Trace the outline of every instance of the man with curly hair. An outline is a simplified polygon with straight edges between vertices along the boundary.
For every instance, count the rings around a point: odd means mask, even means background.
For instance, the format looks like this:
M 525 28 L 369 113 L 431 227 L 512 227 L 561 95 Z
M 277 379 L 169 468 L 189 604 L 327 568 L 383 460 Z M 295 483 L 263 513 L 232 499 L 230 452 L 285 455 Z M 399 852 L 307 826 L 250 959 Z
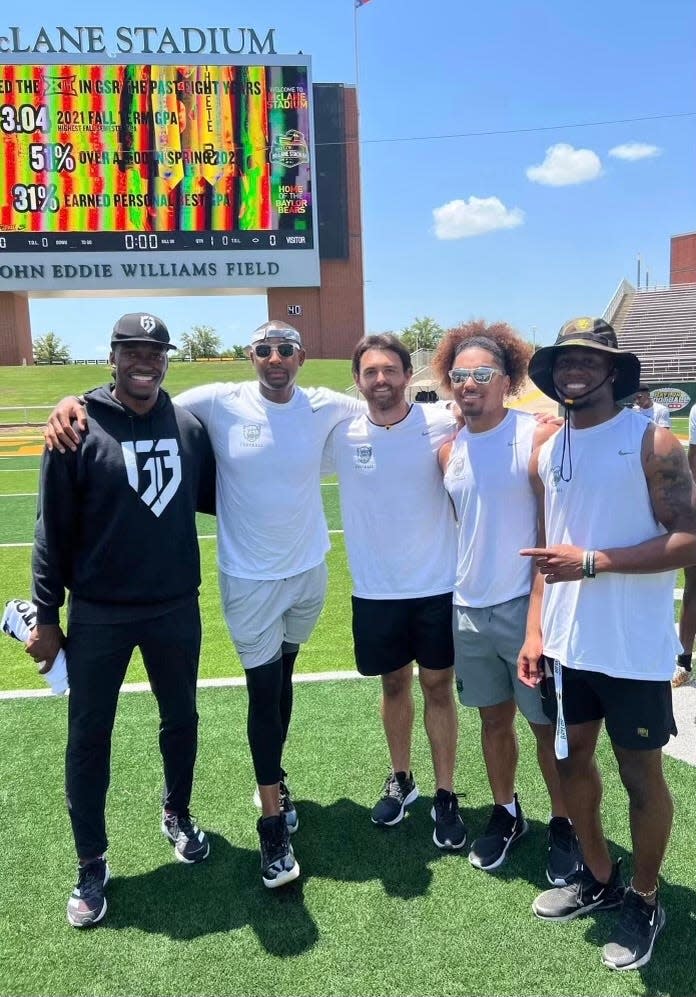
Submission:
M 533 415 L 505 407 L 506 396 L 518 394 L 524 383 L 531 349 L 506 323 L 487 325 L 480 319 L 451 330 L 442 338 L 432 366 L 444 389 L 449 385 L 467 423 L 454 440 L 440 448 L 441 469 L 458 518 L 457 572 L 454 592 L 453 625 L 457 689 L 462 705 L 479 708 L 482 748 L 494 805 L 486 829 L 473 843 L 468 857 L 473 866 L 489 871 L 499 868 L 528 827 L 514 788 L 519 749 L 515 723 L 517 708 L 525 716 L 536 739 L 538 763 L 551 799 L 546 876 L 553 885 L 563 885 L 576 871 L 580 861 L 576 836 L 567 817 L 554 760 L 553 729 L 544 713 L 539 690 L 528 687 L 517 678 L 517 657 L 524 640 L 533 569 L 518 554 L 538 532 L 537 510 L 529 476 L 531 453 L 555 432 L 556 425 L 538 422 Z

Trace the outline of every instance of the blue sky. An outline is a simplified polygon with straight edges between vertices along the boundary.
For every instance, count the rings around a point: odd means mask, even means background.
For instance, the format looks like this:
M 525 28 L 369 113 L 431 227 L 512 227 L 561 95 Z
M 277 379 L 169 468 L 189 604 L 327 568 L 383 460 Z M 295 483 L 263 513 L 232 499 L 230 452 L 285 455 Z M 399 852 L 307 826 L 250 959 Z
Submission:
M 650 6 L 622 0 L 469 3 L 464 0 L 371 0 L 354 15 L 353 0 L 256 0 L 242 4 L 122 1 L 110 8 L 76 0 L 61 8 L 39 0 L 29 7 L 31 20 L 3 14 L 2 27 L 20 23 L 27 36 L 41 26 L 101 24 L 112 31 L 117 24 L 251 26 L 260 34 L 273 26 L 278 52 L 311 54 L 314 82 L 359 82 L 363 200 L 366 322 L 368 331 L 400 331 L 417 316 L 429 315 L 445 327 L 472 317 L 508 321 L 530 339 L 550 343 L 564 320 L 577 314 L 602 312 L 623 276 L 635 281 L 637 253 L 652 285 L 669 282 L 669 236 L 696 229 L 696 57 L 696 6 L 692 0 L 667 0 Z M 31 304 L 33 334 L 55 331 L 79 358 L 103 354 L 115 316 L 130 309 L 152 309 L 167 321 L 174 337 L 199 322 L 212 326 L 227 346 L 248 341 L 248 331 L 267 318 L 265 296 L 34 300 Z

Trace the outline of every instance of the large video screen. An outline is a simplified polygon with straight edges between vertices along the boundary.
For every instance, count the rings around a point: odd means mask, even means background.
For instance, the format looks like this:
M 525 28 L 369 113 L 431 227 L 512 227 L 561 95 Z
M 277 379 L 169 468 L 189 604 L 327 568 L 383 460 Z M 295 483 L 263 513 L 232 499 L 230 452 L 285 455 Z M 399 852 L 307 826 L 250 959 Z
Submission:
M 0 290 L 46 290 L 183 287 L 211 288 L 314 285 L 319 283 L 313 174 L 311 83 L 306 59 L 302 64 L 264 65 L 72 64 L 0 66 Z

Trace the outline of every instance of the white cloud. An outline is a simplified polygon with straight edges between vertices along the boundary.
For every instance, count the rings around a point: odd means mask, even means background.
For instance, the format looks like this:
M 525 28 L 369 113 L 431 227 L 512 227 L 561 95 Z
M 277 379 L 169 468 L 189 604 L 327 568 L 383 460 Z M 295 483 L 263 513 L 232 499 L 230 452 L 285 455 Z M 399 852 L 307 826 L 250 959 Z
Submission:
M 582 183 L 596 179 L 602 172 L 601 162 L 597 154 L 589 149 L 575 149 L 572 145 L 565 143 L 560 143 L 547 148 L 543 164 L 527 167 L 526 174 L 530 181 L 552 186 L 563 186 Z
M 438 239 L 447 240 L 458 239 L 476 236 L 499 229 L 511 229 L 523 224 L 524 212 L 518 208 L 508 209 L 498 197 L 480 198 L 471 195 L 468 200 L 456 199 L 432 210 L 435 223 L 435 234 Z
M 609 150 L 609 155 L 616 158 L 629 161 L 634 161 L 647 158 L 652 158 L 661 155 L 662 151 L 660 147 L 644 143 L 636 142 L 631 142 L 616 146 Z

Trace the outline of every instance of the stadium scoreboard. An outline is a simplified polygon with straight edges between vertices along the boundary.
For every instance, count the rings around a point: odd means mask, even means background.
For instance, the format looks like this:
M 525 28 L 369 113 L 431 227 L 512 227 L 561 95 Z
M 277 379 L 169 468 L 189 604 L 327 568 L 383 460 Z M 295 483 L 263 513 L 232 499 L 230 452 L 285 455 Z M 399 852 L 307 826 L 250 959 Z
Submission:
M 216 63 L 145 62 L 140 55 L 137 62 L 2 64 L 0 68 L 0 290 L 52 293 L 87 291 L 197 289 L 211 291 L 319 284 L 310 59 L 283 56 Z

